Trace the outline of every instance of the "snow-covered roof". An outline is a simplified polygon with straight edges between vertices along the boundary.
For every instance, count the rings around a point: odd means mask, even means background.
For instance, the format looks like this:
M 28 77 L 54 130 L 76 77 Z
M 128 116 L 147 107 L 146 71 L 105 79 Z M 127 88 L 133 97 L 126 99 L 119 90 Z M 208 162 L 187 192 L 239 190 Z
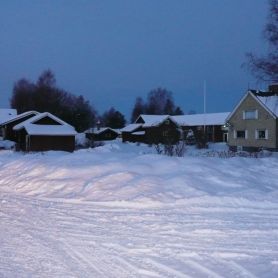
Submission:
M 168 115 L 149 115 L 141 114 L 137 119 L 135 122 L 137 123 L 137 122 L 140 117 L 142 118 L 144 122 L 143 127 L 148 127 L 157 126 L 164 122 L 166 120 L 170 118 L 172 118 Z M 173 122 L 173 119 L 172 120 Z
M 136 132 L 131 133 L 134 135 L 145 135 L 145 131 L 138 131 Z
M 9 120 L 17 115 L 17 110 L 15 109 L 2 109 L 4 108 L 0 109 L 0 123 L 1 123 L 5 122 Z
M 267 97 L 260 96 L 256 96 L 261 103 L 277 117 L 278 117 L 278 95 L 274 95 L 272 96 L 265 96 Z
M 226 121 L 226 119 L 230 113 L 231 112 L 224 112 L 220 113 L 213 113 L 199 114 L 185 115 L 171 116 L 174 120 L 176 122 L 180 125 L 183 126 L 192 126 L 211 125 L 224 125 Z
M 53 135 L 51 136 L 65 135 L 63 136 L 75 135 L 77 134 L 73 126 L 70 125 L 65 122 L 59 118 L 48 112 L 43 112 L 45 113 L 40 113 L 17 125 L 13 127 L 13 130 L 19 130 L 25 128 L 26 132 L 30 135 Z M 58 125 L 51 125 L 35 124 L 37 121 L 45 117 L 49 117 L 58 123 L 56 124 Z
M 17 115 L 15 115 L 3 122 L 0 122 L 1 125 L 10 123 L 11 122 L 15 121 L 30 115 L 36 115 L 40 113 L 36 111 L 28 111 Z
M 142 126 L 142 124 L 130 124 L 120 130 L 123 132 L 132 132 L 138 128 Z
M 26 125 L 35 123 L 37 121 L 43 118 L 48 117 L 52 119 L 58 123 L 58 124 L 63 125 L 70 125 L 68 124 L 59 118 L 48 112 L 40 113 L 37 112 L 38 114 L 30 118 L 25 121 L 20 123 L 13 127 L 13 130 L 18 130 L 24 128 Z
M 102 127 L 100 128 L 91 128 L 85 131 L 84 133 L 87 133 L 100 134 L 107 130 L 110 130 L 119 134 L 120 132 L 117 130 L 113 129 L 109 127 Z
M 55 136 L 63 136 L 76 135 L 77 133 L 73 127 L 69 125 L 41 125 L 33 124 L 29 123 L 29 124 L 24 125 L 24 127 L 29 135 L 40 135 L 44 136 L 48 135 Z

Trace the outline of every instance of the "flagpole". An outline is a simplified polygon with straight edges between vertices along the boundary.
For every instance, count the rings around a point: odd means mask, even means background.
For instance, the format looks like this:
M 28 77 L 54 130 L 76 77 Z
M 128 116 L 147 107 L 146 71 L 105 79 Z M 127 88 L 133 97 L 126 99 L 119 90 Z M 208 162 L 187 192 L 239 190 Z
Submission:
M 206 134 L 206 80 L 204 80 L 203 89 L 204 105 L 204 134 Z

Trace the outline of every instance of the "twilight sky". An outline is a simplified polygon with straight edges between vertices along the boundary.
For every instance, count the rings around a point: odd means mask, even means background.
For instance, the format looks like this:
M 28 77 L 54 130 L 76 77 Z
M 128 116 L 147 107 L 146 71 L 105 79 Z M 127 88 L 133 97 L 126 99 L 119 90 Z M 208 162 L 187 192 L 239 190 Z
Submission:
M 190 109 L 202 113 L 203 109 L 203 84 L 205 79 L 207 84 L 207 112 L 222 112 L 231 111 L 248 87 L 264 89 L 267 84 L 258 84 L 246 70 L 241 68 L 246 52 L 265 53 L 267 46 L 262 38 L 262 30 L 266 21 L 268 5 L 266 0 L 77 0 L 12 0 L 0 1 L 0 108 L 8 107 L 14 82 L 24 77 L 35 82 L 43 70 L 50 69 L 55 73 L 58 86 L 77 95 L 82 94 L 101 113 L 112 106 L 125 114 L 128 120 L 136 97 L 141 96 L 145 99 L 148 92 L 152 89 L 162 87 L 172 91 L 176 104 L 180 106 L 186 114 Z

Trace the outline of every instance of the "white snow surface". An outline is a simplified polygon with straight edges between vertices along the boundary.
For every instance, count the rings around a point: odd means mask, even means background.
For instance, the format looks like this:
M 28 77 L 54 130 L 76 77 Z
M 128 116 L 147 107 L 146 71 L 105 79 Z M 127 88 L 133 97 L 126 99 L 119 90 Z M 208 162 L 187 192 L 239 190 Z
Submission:
M 242 157 L 222 158 L 207 155 L 190 148 L 183 158 L 171 157 L 156 154 L 154 149 L 144 145 L 124 144 L 116 140 L 104 146 L 93 149 L 83 149 L 73 153 L 59 152 L 32 153 L 26 154 L 18 153 L 7 150 L 0 152 L 0 277 L 253 277 L 278 277 L 278 155 L 262 158 L 246 158 Z M 225 144 L 211 146 L 218 152 L 225 152 Z M 214 150 L 210 148 L 210 154 L 215 154 Z
M 76 135 L 77 133 L 73 127 L 69 125 L 42 125 L 34 124 L 28 123 L 30 124 L 25 124 L 24 127 L 29 135 L 38 135 L 46 136 L 48 135 L 53 136 L 66 135 L 64 136 Z

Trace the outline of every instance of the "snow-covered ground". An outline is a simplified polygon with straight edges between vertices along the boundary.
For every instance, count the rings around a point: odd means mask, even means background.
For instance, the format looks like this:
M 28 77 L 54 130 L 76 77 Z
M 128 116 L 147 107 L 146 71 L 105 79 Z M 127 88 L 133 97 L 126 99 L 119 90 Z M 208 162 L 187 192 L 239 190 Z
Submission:
M 55 152 L 28 154 L 17 153 L 7 150 L 0 152 L 0 277 L 260 277 L 278 277 L 278 156 L 260 158 L 246 158 L 242 157 L 224 158 L 202 155 L 191 149 L 181 158 L 157 155 L 153 149 L 145 145 L 123 144 L 118 141 L 93 149 L 80 150 L 73 153 Z M 220 149 L 226 147 L 220 144 Z

